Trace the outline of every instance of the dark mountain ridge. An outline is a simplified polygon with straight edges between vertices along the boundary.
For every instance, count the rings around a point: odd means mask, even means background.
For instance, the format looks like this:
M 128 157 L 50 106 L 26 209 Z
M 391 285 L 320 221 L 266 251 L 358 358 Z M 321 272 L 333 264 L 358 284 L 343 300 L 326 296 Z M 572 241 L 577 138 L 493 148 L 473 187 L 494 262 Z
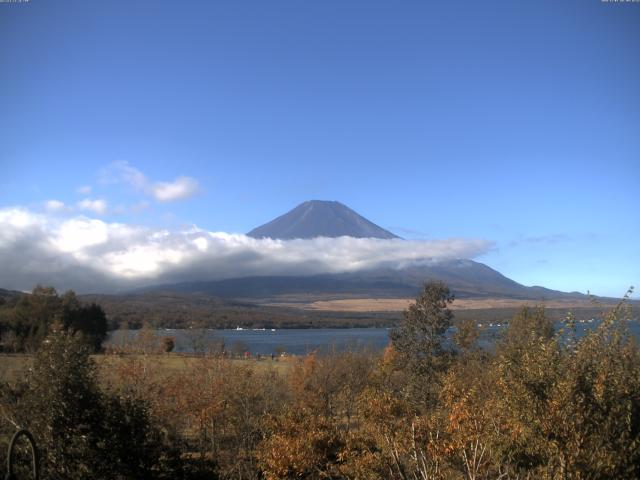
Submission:
M 424 265 L 416 265 L 398 269 L 385 268 L 352 272 L 303 276 L 255 276 L 209 281 L 188 282 L 143 288 L 140 292 L 151 292 L 170 291 L 184 293 L 198 293 L 227 298 L 272 298 L 290 295 L 316 296 L 373 298 L 415 297 L 426 280 L 440 280 L 446 283 L 458 298 L 509 298 L 527 300 L 544 300 L 565 298 L 584 299 L 584 295 L 577 293 L 567 293 L 539 287 L 527 287 L 508 278 L 484 264 L 470 260 L 456 260 L 434 262 Z
M 5 301 L 17 298 L 22 294 L 22 292 L 13 290 L 8 290 L 0 288 L 0 303 L 4 302 Z

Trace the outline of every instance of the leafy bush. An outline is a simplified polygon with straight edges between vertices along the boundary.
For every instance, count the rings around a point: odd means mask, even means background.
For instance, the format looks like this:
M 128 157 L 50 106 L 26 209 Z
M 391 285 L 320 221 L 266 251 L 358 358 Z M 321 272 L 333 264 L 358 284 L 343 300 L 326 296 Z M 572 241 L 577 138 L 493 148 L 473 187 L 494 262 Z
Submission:
M 53 325 L 51 334 L 45 338 L 24 383 L 18 387 L 20 394 L 14 396 L 15 402 L 8 405 L 13 424 L 27 427 L 36 438 L 41 454 L 43 478 L 67 480 L 92 478 L 152 478 L 163 474 L 163 459 L 169 456 L 170 450 L 165 449 L 159 432 L 151 423 L 145 402 L 139 399 L 123 398 L 103 392 L 98 387 L 95 364 L 89 356 L 90 348 L 80 337 L 62 329 L 61 325 Z

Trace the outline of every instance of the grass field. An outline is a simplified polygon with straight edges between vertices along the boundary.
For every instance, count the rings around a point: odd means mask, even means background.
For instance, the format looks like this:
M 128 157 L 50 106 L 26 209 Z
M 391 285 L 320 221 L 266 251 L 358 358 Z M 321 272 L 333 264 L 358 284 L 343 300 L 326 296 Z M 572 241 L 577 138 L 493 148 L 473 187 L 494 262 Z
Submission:
M 92 358 L 96 361 L 101 377 L 108 381 L 110 377 L 110 373 L 115 371 L 126 362 L 133 361 L 150 365 L 156 371 L 160 370 L 169 375 L 174 373 L 187 372 L 191 369 L 211 359 L 207 357 L 172 354 L 152 354 L 148 355 L 138 354 L 130 354 L 126 355 L 93 355 Z M 24 375 L 33 362 L 33 356 L 26 354 L 0 354 L 0 381 L 14 382 Z M 291 357 L 259 360 L 254 358 L 245 360 L 237 359 L 227 360 L 238 365 L 248 365 L 258 369 L 274 369 L 280 373 L 287 373 L 295 360 Z
M 32 363 L 32 356 L 24 354 L 0 354 L 0 381 L 6 381 L 13 382 L 21 377 L 30 366 Z
M 347 312 L 400 312 L 407 308 L 411 303 L 415 302 L 414 298 L 353 298 L 349 299 L 334 299 L 292 304 L 280 303 L 276 306 L 295 306 L 296 308 L 320 311 Z M 531 300 L 495 298 L 487 298 L 485 299 L 456 299 L 451 306 L 451 310 L 469 310 L 518 308 L 524 305 L 533 306 L 537 304 L 541 304 L 548 308 L 581 309 L 594 307 L 590 300 L 555 300 L 543 302 L 538 302 Z

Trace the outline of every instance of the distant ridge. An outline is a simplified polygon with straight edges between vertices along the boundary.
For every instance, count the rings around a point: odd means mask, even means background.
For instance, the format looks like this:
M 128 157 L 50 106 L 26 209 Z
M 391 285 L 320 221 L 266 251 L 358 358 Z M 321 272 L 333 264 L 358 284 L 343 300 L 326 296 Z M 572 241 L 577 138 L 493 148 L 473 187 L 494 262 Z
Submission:
M 333 237 L 348 236 L 358 238 L 369 238 L 392 239 L 399 237 L 368 220 L 340 202 L 334 201 L 327 201 L 314 200 L 304 202 L 285 214 L 273 220 L 250 231 L 247 235 L 254 238 L 293 239 L 297 238 L 304 239 L 319 237 Z
M 14 290 L 8 290 L 0 288 L 0 298 L 10 298 L 19 296 L 23 293 L 22 292 Z
M 561 292 L 539 287 L 527 287 L 508 278 L 484 264 L 470 260 L 455 259 L 437 262 L 427 265 L 409 266 L 401 269 L 383 268 L 353 272 L 304 276 L 253 276 L 210 281 L 197 281 L 166 285 L 151 286 L 138 290 L 138 293 L 155 292 L 199 293 L 226 298 L 266 298 L 290 295 L 322 296 L 326 295 L 345 298 L 354 297 L 386 298 L 403 297 L 415 297 L 426 280 L 440 280 L 445 282 L 458 298 L 503 298 L 541 301 L 555 299 L 586 299 L 583 294 Z

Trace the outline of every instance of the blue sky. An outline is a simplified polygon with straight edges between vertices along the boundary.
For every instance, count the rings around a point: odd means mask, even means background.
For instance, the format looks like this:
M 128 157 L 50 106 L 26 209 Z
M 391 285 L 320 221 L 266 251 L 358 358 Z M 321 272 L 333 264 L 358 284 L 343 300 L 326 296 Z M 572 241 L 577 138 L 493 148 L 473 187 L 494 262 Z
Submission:
M 598 0 L 509 2 L 253 1 L 214 2 L 122 1 L 101 2 L 32 0 L 26 3 L 0 3 L 0 209 L 26 209 L 33 215 L 68 219 L 81 215 L 104 222 L 177 231 L 196 225 L 203 230 L 244 233 L 309 199 L 339 200 L 378 224 L 408 239 L 431 241 L 455 238 L 485 241 L 486 248 L 473 251 L 475 258 L 524 284 L 618 296 L 640 279 L 640 214 L 640 3 L 605 3 Z

